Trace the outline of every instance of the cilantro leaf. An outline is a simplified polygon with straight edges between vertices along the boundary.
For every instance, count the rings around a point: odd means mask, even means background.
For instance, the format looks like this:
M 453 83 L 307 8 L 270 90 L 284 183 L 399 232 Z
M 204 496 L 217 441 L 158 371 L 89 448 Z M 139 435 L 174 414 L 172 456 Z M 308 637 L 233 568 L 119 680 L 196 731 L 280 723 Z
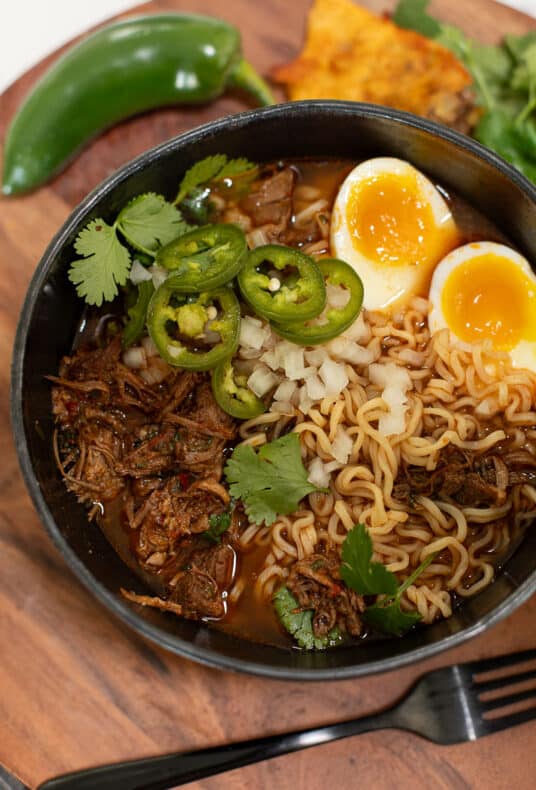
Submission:
M 438 552 L 428 556 L 416 569 L 397 589 L 394 595 L 387 595 L 365 610 L 363 617 L 366 622 L 385 633 L 400 636 L 421 620 L 421 615 L 417 612 L 404 612 L 401 608 L 400 602 L 403 592 L 417 579 L 436 557 Z
M 301 609 L 297 601 L 286 586 L 282 586 L 275 593 L 272 599 L 276 613 L 282 625 L 294 638 L 300 647 L 307 649 L 324 649 L 342 640 L 339 630 L 335 627 L 324 637 L 320 638 L 315 636 L 313 629 L 313 611 Z
M 72 262 L 67 276 L 76 287 L 77 294 L 89 304 L 100 306 L 103 301 L 112 301 L 118 293 L 117 285 L 125 285 L 130 269 L 130 255 L 128 251 L 119 241 L 114 228 L 106 223 L 101 219 L 94 219 L 79 234 L 74 244 L 76 252 L 83 257 Z
M 227 531 L 231 523 L 231 514 L 227 511 L 217 514 L 211 514 L 209 518 L 209 529 L 202 533 L 204 537 L 209 539 L 216 543 L 220 543 L 222 534 Z
M 242 500 L 249 518 L 253 523 L 270 525 L 275 521 L 278 514 L 287 514 L 295 511 L 301 499 L 309 493 L 321 490 L 309 482 L 306 471 L 301 459 L 300 442 L 296 433 L 290 433 L 270 443 L 263 445 L 257 454 L 250 445 L 237 446 L 225 467 L 225 474 L 230 487 L 231 495 Z
M 127 204 L 119 213 L 116 224 L 123 235 L 132 246 L 146 254 L 154 256 L 159 247 L 164 245 L 186 232 L 189 228 L 182 218 L 180 211 L 174 206 L 166 201 L 163 196 L 153 193 L 146 193 L 136 197 Z
M 429 38 L 434 38 L 441 33 L 441 25 L 437 20 L 427 13 L 427 7 L 430 0 L 400 0 L 392 16 L 392 21 L 400 27 L 416 31 Z
M 179 205 L 191 191 L 200 186 L 216 179 L 228 178 L 240 175 L 250 170 L 256 169 L 256 165 L 244 158 L 229 159 L 225 154 L 217 154 L 206 158 L 196 163 L 187 171 L 182 180 L 176 197 L 174 203 Z
M 417 611 L 409 612 L 404 612 L 401 610 L 399 597 L 393 599 L 389 599 L 375 603 L 374 605 L 367 607 L 363 616 L 366 622 L 370 625 L 385 633 L 401 636 L 421 620 L 421 616 Z
M 126 348 L 136 342 L 142 335 L 145 327 L 147 311 L 148 306 L 155 289 L 152 280 L 147 280 L 139 283 L 137 287 L 137 297 L 135 303 L 127 310 L 128 319 L 123 331 L 122 339 L 123 347 Z
M 360 594 L 365 595 L 372 595 L 384 593 L 389 594 L 395 594 L 398 587 L 396 576 L 391 572 L 380 562 L 375 562 L 371 560 L 373 551 L 372 541 L 366 527 L 362 524 L 358 524 L 349 531 L 342 546 L 342 557 L 343 563 L 340 570 L 341 576 L 346 585 Z
M 495 151 L 525 174 L 531 180 L 536 184 L 536 125 L 532 119 L 519 122 L 514 120 L 509 113 L 499 110 L 484 114 L 475 131 L 475 137 L 482 143 Z
M 215 178 L 227 163 L 227 156 L 222 154 L 207 157 L 197 162 L 187 171 L 182 180 L 176 197 L 174 203 L 178 205 L 191 190 Z
M 217 175 L 217 179 L 220 180 L 226 178 L 233 178 L 253 170 L 257 170 L 257 166 L 245 158 L 237 158 L 226 161 L 227 162 L 222 169 Z

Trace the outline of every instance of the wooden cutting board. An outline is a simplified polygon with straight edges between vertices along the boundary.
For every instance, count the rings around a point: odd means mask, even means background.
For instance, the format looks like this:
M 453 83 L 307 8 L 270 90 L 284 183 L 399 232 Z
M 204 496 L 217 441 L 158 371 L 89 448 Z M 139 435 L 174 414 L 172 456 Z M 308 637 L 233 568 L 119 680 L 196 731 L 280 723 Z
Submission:
M 97 764 L 177 750 L 191 749 L 366 714 L 392 702 L 416 675 L 438 665 L 536 646 L 536 598 L 484 635 L 433 660 L 379 677 L 333 683 L 288 683 L 226 673 L 197 666 L 152 646 L 111 618 L 76 581 L 44 532 L 28 498 L 19 471 L 8 423 L 9 368 L 14 331 L 27 284 L 46 245 L 77 202 L 105 176 L 143 150 L 200 123 L 246 108 L 239 99 L 228 96 L 202 108 L 162 110 L 124 123 L 98 139 L 52 184 L 27 197 L 0 201 L 0 257 L 4 277 L 0 279 L 0 412 L 4 427 L 0 442 L 0 763 L 32 787 L 54 774 Z M 397 732 L 374 733 L 226 774 L 194 785 L 207 790 L 248 788 L 294 790 L 329 787 L 345 789 L 511 788 L 526 790 L 536 785 L 536 722 L 471 744 L 440 748 L 410 735 Z M 301 44 L 309 0 L 227 0 L 154 0 L 135 11 L 189 10 L 223 17 L 241 27 L 246 55 L 261 72 L 294 56 Z M 536 28 L 536 21 L 487 0 L 436 0 L 431 10 L 483 41 L 493 42 L 506 32 L 522 33 Z M 28 89 L 58 53 L 29 71 L 0 98 L 0 137 Z M 375 11 L 390 10 L 391 0 L 368 0 L 365 4 Z

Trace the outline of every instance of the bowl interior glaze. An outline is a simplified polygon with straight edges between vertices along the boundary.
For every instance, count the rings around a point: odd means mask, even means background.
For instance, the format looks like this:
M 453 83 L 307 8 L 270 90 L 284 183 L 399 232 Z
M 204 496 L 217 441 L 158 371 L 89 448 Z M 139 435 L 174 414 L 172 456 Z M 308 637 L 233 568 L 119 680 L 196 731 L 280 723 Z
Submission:
M 82 306 L 65 274 L 73 255 L 72 244 L 78 232 L 93 217 L 111 218 L 131 197 L 150 190 L 172 196 L 184 171 L 199 159 L 216 152 L 261 161 L 307 156 L 361 159 L 374 156 L 397 156 L 405 159 L 465 199 L 491 219 L 530 261 L 536 261 L 536 189 L 511 167 L 467 137 L 406 114 L 374 106 L 342 102 L 317 101 L 279 105 L 234 116 L 200 127 L 143 154 L 108 178 L 77 207 L 47 249 L 30 284 L 17 332 L 12 369 L 12 422 L 23 474 L 41 520 L 68 564 L 90 591 L 110 610 L 144 636 L 181 655 L 213 666 L 290 679 L 337 679 L 393 669 L 451 647 L 480 632 L 515 609 L 536 590 L 536 530 L 531 530 L 491 587 L 464 603 L 449 619 L 415 631 L 401 639 L 370 640 L 360 645 L 311 654 L 256 644 L 147 608 L 134 607 L 119 596 L 119 587 L 140 589 L 140 582 L 113 551 L 96 524 L 88 524 L 85 511 L 65 489 L 51 453 L 52 420 L 49 385 L 44 376 L 57 371 L 61 357 L 69 351 Z

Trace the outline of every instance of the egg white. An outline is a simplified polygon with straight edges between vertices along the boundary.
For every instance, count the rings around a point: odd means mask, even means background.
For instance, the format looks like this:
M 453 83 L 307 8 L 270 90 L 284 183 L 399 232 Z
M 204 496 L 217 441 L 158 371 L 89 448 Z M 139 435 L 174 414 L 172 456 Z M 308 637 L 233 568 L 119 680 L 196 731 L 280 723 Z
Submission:
M 333 255 L 352 265 L 364 283 L 364 307 L 371 310 L 383 310 L 408 299 L 421 290 L 423 271 L 408 260 L 395 265 L 383 264 L 366 256 L 355 247 L 347 219 L 347 206 L 352 192 L 358 184 L 384 174 L 391 174 L 414 177 L 423 203 L 429 204 L 437 228 L 445 229 L 450 226 L 454 237 L 455 231 L 455 224 L 447 203 L 432 183 L 419 171 L 407 162 L 396 158 L 382 157 L 368 160 L 355 167 L 348 175 L 339 190 L 333 208 L 331 227 L 331 248 Z
M 482 241 L 461 246 L 450 252 L 435 268 L 431 283 L 429 297 L 430 306 L 428 319 L 430 331 L 435 332 L 445 328 L 449 329 L 451 342 L 467 351 L 471 350 L 472 344 L 460 338 L 449 324 L 443 310 L 442 297 L 448 278 L 457 268 L 471 260 L 488 254 L 506 258 L 522 271 L 534 289 L 534 293 L 528 292 L 532 298 L 536 293 L 536 277 L 528 261 L 516 251 L 505 245 L 493 242 Z M 514 366 L 518 368 L 530 369 L 536 372 L 536 342 L 526 339 L 521 339 L 508 353 Z

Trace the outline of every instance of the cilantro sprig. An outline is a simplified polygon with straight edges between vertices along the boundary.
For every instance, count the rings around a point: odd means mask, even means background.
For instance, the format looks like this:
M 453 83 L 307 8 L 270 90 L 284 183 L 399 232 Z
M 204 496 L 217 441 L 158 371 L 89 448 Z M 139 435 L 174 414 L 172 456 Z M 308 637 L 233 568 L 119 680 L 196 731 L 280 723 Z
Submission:
M 79 234 L 74 244 L 76 252 L 82 257 L 72 262 L 67 276 L 76 287 L 77 294 L 89 304 L 99 306 L 105 301 L 111 301 L 118 295 L 118 287 L 126 284 L 131 266 L 132 258 L 129 249 L 119 238 L 118 231 L 131 246 L 154 259 L 158 247 L 187 231 L 188 227 L 183 221 L 180 212 L 160 195 L 148 193 L 136 197 L 121 210 L 112 226 L 99 218 L 91 221 Z
M 239 176 L 247 172 L 255 173 L 257 166 L 243 158 L 230 159 L 224 154 L 218 154 L 204 159 L 194 164 L 184 175 L 175 201 L 171 204 L 162 195 L 151 192 L 138 195 L 120 210 L 114 222 L 110 224 L 99 218 L 92 220 L 79 234 L 74 244 L 75 250 L 80 257 L 72 262 L 68 274 L 70 280 L 76 286 L 77 294 L 89 304 L 99 306 L 105 301 L 112 301 L 118 294 L 118 289 L 126 284 L 132 263 L 132 249 L 151 260 L 155 258 L 158 249 L 191 229 L 177 206 L 194 190 L 201 185 L 217 180 Z M 136 324 L 131 324 L 132 330 L 137 329 L 139 322 L 139 312 L 145 300 L 138 304 L 134 317 L 130 317 Z
M 323 490 L 310 483 L 301 458 L 299 436 L 293 432 L 263 446 L 256 453 L 250 445 L 238 445 L 224 468 L 232 497 L 242 500 L 249 519 L 256 524 L 272 524 L 279 514 L 286 514 L 294 512 L 302 498 L 310 493 Z
M 536 184 L 536 30 L 521 36 L 507 35 L 501 44 L 496 46 L 481 45 L 467 36 L 455 26 L 441 23 L 426 11 L 430 0 L 400 0 L 393 14 L 393 21 L 401 27 L 414 30 L 436 41 L 452 51 L 465 66 L 472 76 L 478 103 L 483 110 L 483 114 L 473 133 L 477 140 L 493 150 L 515 166 Z
M 196 163 L 187 171 L 182 180 L 176 197 L 174 201 L 175 205 L 180 204 L 186 197 L 190 193 L 198 187 L 211 181 L 235 177 L 243 174 L 248 171 L 256 171 L 257 167 L 255 164 L 244 158 L 229 159 L 225 154 L 217 154 L 206 158 Z
M 437 556 L 433 554 L 427 557 L 400 586 L 396 576 L 381 563 L 372 560 L 373 548 L 369 533 L 363 524 L 357 524 L 348 534 L 342 546 L 342 557 L 343 563 L 340 570 L 341 576 L 347 586 L 362 595 L 382 595 L 374 604 L 367 607 L 363 615 L 365 622 L 386 633 L 400 636 L 421 620 L 420 614 L 416 612 L 403 612 L 400 604 L 401 598 L 406 589 L 411 586 Z
M 286 586 L 282 586 L 273 594 L 272 601 L 277 615 L 282 625 L 296 641 L 299 646 L 307 650 L 315 649 L 320 650 L 334 645 L 342 640 L 342 636 L 336 626 L 324 637 L 316 637 L 313 628 L 313 611 L 301 608 L 298 602 L 291 593 Z
M 118 293 L 118 287 L 126 284 L 131 264 L 131 258 L 128 249 L 122 245 L 117 237 L 115 226 L 110 226 L 101 219 L 94 219 L 79 234 L 74 245 L 77 253 L 83 257 L 72 262 L 68 275 L 70 280 L 76 287 L 77 294 L 89 304 L 100 306 L 103 301 L 112 301 Z

